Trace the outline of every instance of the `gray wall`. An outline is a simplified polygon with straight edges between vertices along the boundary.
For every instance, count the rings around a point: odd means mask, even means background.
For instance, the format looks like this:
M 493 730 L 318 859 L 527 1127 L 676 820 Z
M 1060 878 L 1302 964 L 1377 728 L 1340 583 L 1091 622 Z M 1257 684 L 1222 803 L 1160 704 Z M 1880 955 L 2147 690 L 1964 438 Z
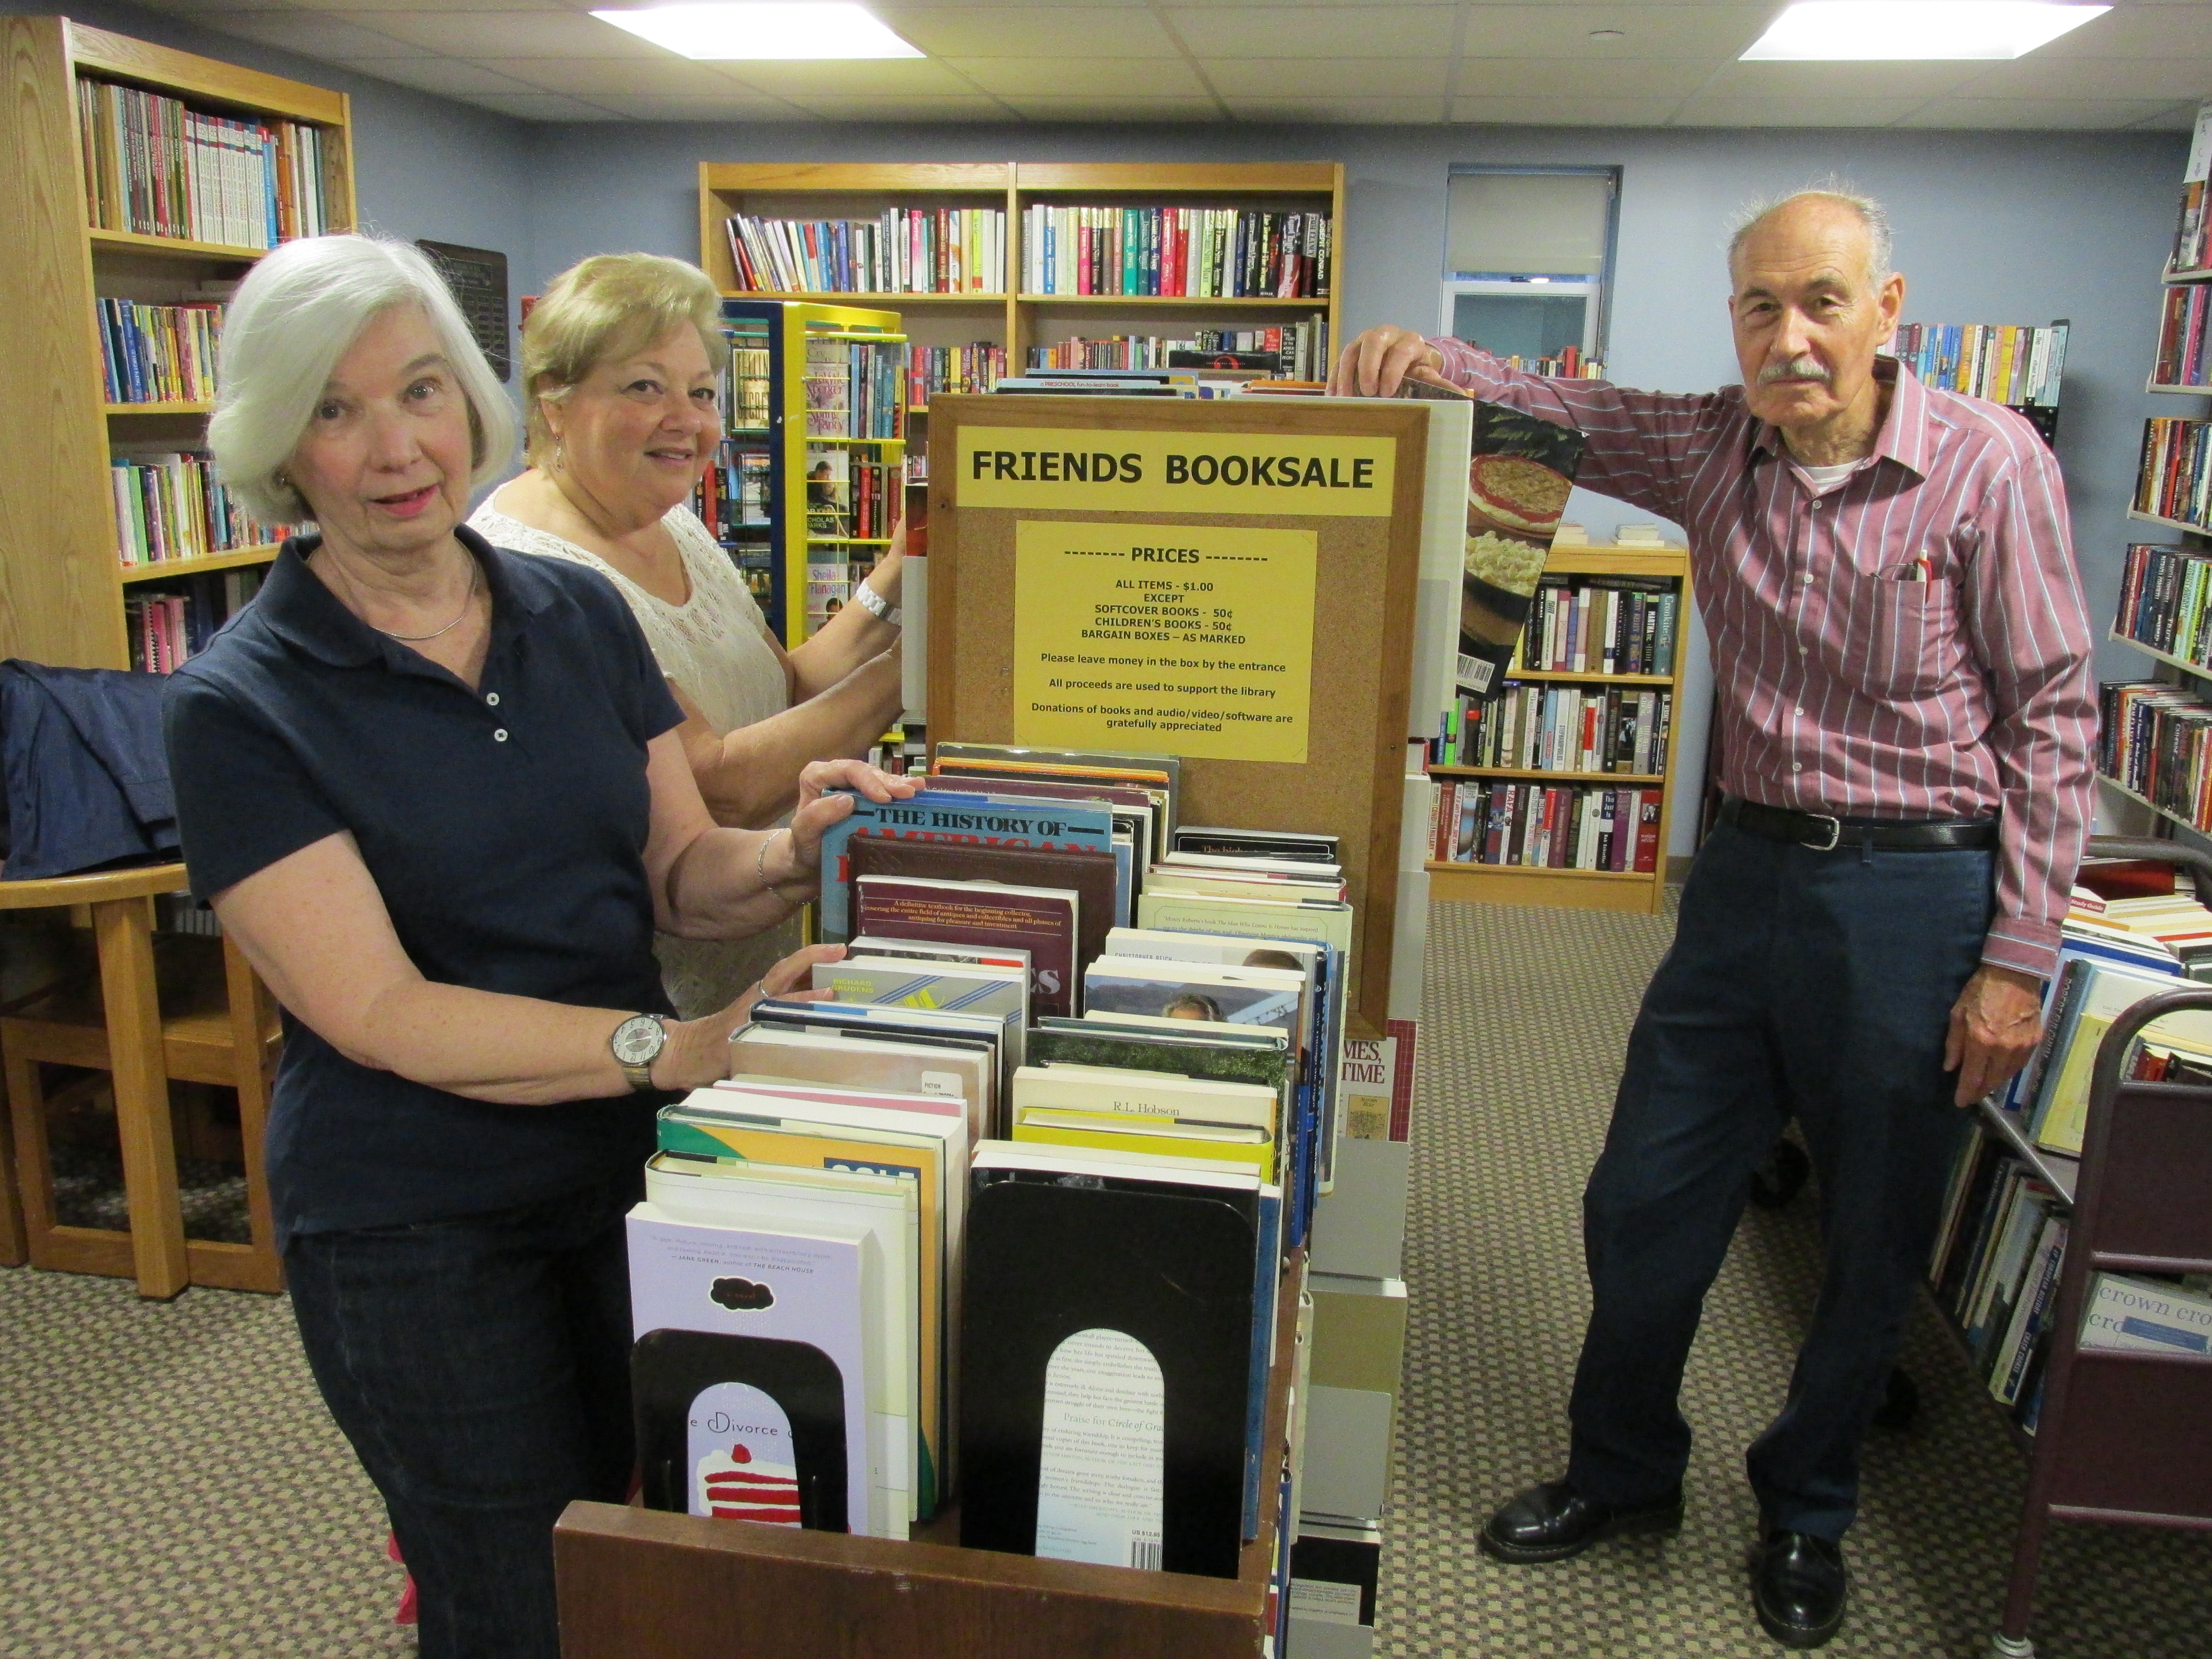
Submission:
M 1341 265 L 1347 331 L 1387 322 L 1438 327 L 1444 177 L 1454 161 L 1619 165 L 1625 173 L 1609 371 L 1625 383 L 1677 392 L 1734 381 L 1721 252 L 1730 216 L 1745 201 L 1838 173 L 1887 204 L 1896 222 L 1908 321 L 2073 321 L 2059 440 L 2093 626 L 2100 639 L 2116 604 L 2128 504 L 2143 416 L 2195 410 L 2142 392 L 2159 316 L 2159 272 L 2170 237 L 2186 144 L 2180 135 L 1455 128 L 754 127 L 671 125 L 544 128 L 536 132 L 531 185 L 538 283 L 587 252 L 635 247 L 696 258 L 696 164 L 700 161 L 1340 159 L 1346 165 L 1349 234 Z M 1700 776 L 1711 682 L 1701 629 L 1679 727 L 1684 780 Z M 1644 514 L 1582 494 L 1569 512 L 1599 532 Z M 2100 665 L 2106 678 L 2138 676 L 2144 659 L 2107 646 Z M 1694 814 L 1679 811 L 1672 851 L 1691 850 Z

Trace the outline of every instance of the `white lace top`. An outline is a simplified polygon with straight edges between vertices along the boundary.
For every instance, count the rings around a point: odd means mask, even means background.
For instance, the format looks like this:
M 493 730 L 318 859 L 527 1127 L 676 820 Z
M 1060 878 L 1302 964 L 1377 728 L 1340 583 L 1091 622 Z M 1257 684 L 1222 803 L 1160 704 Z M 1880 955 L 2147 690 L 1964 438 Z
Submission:
M 684 505 L 672 509 L 664 521 L 684 559 L 690 594 L 685 605 L 673 605 L 641 587 L 593 551 L 556 535 L 530 526 L 498 509 L 496 491 L 469 520 L 470 526 L 496 547 L 568 560 L 593 568 L 614 584 L 641 625 L 656 660 L 718 730 L 727 732 L 769 718 L 788 708 L 787 682 L 764 619 L 738 571 L 702 522 Z M 727 1006 L 778 959 L 799 947 L 799 931 L 796 917 L 765 934 L 730 943 L 659 937 L 655 943 L 665 984 L 680 1018 L 695 1018 Z

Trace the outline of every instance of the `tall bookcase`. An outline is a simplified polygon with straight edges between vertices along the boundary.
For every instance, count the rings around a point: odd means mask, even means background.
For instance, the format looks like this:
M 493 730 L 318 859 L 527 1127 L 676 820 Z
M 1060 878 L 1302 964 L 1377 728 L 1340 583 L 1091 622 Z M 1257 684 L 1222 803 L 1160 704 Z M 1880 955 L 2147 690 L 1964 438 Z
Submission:
M 1554 546 L 1545 563 L 1546 576 L 1628 578 L 1674 587 L 1677 617 L 1671 664 L 1664 675 L 1527 669 L 1517 657 L 1505 680 L 1527 684 L 1572 685 L 1587 690 L 1662 691 L 1672 700 L 1664 769 L 1649 775 L 1437 764 L 1428 769 L 1433 780 L 1462 784 L 1501 782 L 1659 791 L 1661 801 L 1655 869 L 1647 872 L 1430 860 L 1431 896 L 1439 900 L 1662 913 L 1665 906 L 1668 842 L 1686 660 L 1686 631 L 1692 599 L 1688 555 L 1686 550 L 1647 550 L 1603 546 Z
M 115 298 L 170 304 L 203 281 L 238 278 L 261 256 L 259 249 L 90 227 L 76 88 L 80 77 L 150 91 L 216 116 L 289 121 L 316 128 L 321 145 L 322 190 L 329 229 L 351 228 L 356 217 L 347 95 L 94 29 L 57 15 L 0 18 L 6 44 L 5 98 L 0 100 L 0 225 L 6 225 L 11 303 L 0 307 L 0 428 L 9 434 L 0 451 L 0 653 L 62 665 L 121 668 L 131 665 L 125 605 L 135 592 L 161 592 L 180 579 L 267 562 L 276 550 L 269 545 L 125 568 L 120 559 L 109 465 L 112 445 L 143 441 L 186 451 L 200 446 L 208 405 L 203 403 L 110 404 L 105 398 L 97 299 Z
M 1008 372 L 1020 374 L 1033 347 L 1070 338 L 1268 328 L 1321 314 L 1330 342 L 1340 340 L 1338 297 L 1342 292 L 1344 203 L 1342 167 L 1337 163 L 1160 164 L 1000 162 L 875 164 L 702 162 L 699 167 L 700 264 L 730 298 L 896 308 L 912 345 L 957 349 L 987 343 L 1004 349 Z M 1205 298 L 1042 295 L 1022 292 L 1026 210 L 1035 206 L 1206 207 L 1327 214 L 1331 229 L 1328 293 L 1326 296 Z M 726 225 L 732 215 L 807 220 L 870 219 L 890 209 L 917 211 L 947 208 L 1003 212 L 1006 269 L 996 286 L 957 293 L 742 292 Z M 926 518 L 927 403 L 913 401 L 908 449 L 915 483 L 907 499 L 911 520 L 917 526 Z
M 791 647 L 817 629 L 823 612 L 808 602 L 811 592 L 841 605 L 889 544 L 890 524 L 903 491 L 908 421 L 903 373 L 890 374 L 872 423 L 861 418 L 849 371 L 907 342 L 899 313 L 826 303 L 750 298 L 725 301 L 722 321 L 732 347 L 732 381 L 724 398 L 726 428 L 717 466 L 700 506 L 720 543 L 736 563 L 777 636 Z M 865 507 L 855 482 L 868 467 L 890 480 L 890 495 L 869 523 L 854 522 Z M 816 483 L 817 466 L 826 466 L 836 477 Z

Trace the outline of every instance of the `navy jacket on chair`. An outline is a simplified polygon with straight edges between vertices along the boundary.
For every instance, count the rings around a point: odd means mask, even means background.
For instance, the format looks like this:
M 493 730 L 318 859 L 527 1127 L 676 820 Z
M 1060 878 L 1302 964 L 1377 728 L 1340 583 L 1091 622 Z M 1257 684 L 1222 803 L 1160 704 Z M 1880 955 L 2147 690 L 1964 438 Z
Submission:
M 45 878 L 126 865 L 174 860 L 181 855 L 162 730 L 163 675 L 108 670 L 58 668 L 11 659 L 0 664 L 0 773 L 5 782 L 5 879 Z

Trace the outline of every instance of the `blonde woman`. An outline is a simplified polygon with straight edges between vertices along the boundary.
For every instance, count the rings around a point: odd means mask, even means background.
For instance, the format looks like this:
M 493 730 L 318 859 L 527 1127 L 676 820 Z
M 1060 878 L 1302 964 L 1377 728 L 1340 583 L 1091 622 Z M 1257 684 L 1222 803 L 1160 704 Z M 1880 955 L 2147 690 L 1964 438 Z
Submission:
M 610 578 L 626 600 L 688 714 L 684 743 L 702 793 L 718 823 L 758 829 L 791 809 L 808 762 L 861 754 L 901 714 L 899 645 L 900 537 L 846 607 L 814 636 L 787 653 L 775 638 L 729 557 L 686 504 L 721 436 L 715 384 L 726 355 L 717 291 L 698 269 L 675 259 L 637 253 L 591 257 L 553 280 L 522 331 L 529 469 L 485 501 L 470 524 L 495 545 L 584 563 Z M 664 938 L 659 951 L 671 996 L 683 1014 L 719 1006 L 798 940 L 787 930 L 736 945 Z
M 889 799 L 913 787 L 848 759 L 806 768 L 789 828 L 763 834 L 713 824 L 675 732 L 682 717 L 622 599 L 592 572 L 500 551 L 460 524 L 471 489 L 505 465 L 514 416 L 439 276 L 412 247 L 343 234 L 290 242 L 258 262 L 233 301 L 209 442 L 222 478 L 266 521 L 313 520 L 319 530 L 286 542 L 256 600 L 168 685 L 166 733 L 190 880 L 274 990 L 286 1012 L 286 1041 L 269 1121 L 269 1176 L 295 1319 L 319 1391 L 379 1491 L 419 1588 L 422 1659 L 558 1659 L 550 1529 L 572 1498 L 622 1499 L 633 1465 L 623 1214 L 640 1195 L 659 1103 L 727 1075 L 730 1037 L 761 987 L 696 1020 L 672 1021 L 651 949 L 655 929 L 713 939 L 770 929 L 817 889 L 822 830 L 850 810 L 834 782 Z M 798 986 L 835 947 L 803 952 L 769 971 L 767 990 Z

